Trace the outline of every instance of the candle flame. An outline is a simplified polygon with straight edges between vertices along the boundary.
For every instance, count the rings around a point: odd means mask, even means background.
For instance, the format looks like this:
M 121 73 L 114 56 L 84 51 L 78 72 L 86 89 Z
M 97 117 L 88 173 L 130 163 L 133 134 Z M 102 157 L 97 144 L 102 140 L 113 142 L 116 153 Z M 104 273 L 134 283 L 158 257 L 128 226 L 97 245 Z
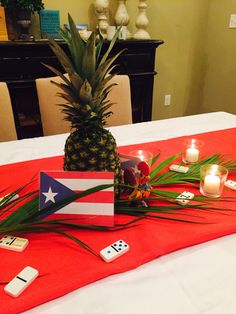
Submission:
M 197 147 L 196 142 L 197 144 L 197 140 L 195 139 L 191 139 L 191 148 L 196 148 Z
M 218 165 L 212 165 L 210 173 L 212 175 L 217 175 L 218 171 Z
M 132 151 L 130 152 L 130 156 L 136 157 L 137 158 L 142 161 L 146 161 L 147 162 L 152 159 L 153 156 L 151 152 L 140 149 L 138 150 Z

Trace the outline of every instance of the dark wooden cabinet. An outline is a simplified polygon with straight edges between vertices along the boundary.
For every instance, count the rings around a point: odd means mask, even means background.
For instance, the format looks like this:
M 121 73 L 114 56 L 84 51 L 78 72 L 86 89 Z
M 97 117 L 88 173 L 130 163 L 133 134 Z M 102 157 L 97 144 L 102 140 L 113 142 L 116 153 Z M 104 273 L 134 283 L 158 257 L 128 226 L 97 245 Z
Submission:
M 18 137 L 19 139 L 43 135 L 37 96 L 35 85 L 35 79 L 42 77 L 49 77 L 54 75 L 42 63 L 50 64 L 60 69 L 59 63 L 50 48 L 47 41 L 36 41 L 34 42 L 0 42 L 0 81 L 6 81 L 9 88 L 14 114 Z M 161 40 L 127 40 L 123 41 L 119 40 L 115 45 L 111 54 L 115 53 L 125 48 L 124 53 L 119 57 L 118 62 L 119 65 L 117 69 L 120 74 L 125 74 L 129 75 L 131 86 L 132 109 L 133 119 L 133 123 L 151 120 L 154 77 L 156 73 L 155 68 L 155 62 L 156 48 L 164 42 Z M 103 46 L 102 55 L 108 46 L 109 42 L 105 42 Z M 59 42 L 63 49 L 67 49 L 65 43 Z

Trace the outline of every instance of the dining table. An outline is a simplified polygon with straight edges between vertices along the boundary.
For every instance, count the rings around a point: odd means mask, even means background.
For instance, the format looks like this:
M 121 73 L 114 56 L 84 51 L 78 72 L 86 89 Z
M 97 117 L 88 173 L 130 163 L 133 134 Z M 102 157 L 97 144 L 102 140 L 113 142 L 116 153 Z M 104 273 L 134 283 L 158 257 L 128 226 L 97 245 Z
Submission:
M 140 264 L 128 270 L 117 269 L 113 274 L 101 277 L 67 293 L 62 294 L 58 297 L 32 307 L 22 312 L 30 314 L 129 314 L 220 314 L 224 313 L 231 314 L 236 314 L 236 234 L 230 231 L 230 234 L 213 238 L 198 244 L 184 246 L 180 249 L 176 248 L 166 254 L 157 257 Z M 150 143 L 150 148 L 152 143 L 156 143 L 199 135 L 203 138 L 205 133 L 217 137 L 219 133 L 228 130 L 227 134 L 236 133 L 236 115 L 221 111 L 152 121 L 118 126 L 108 128 L 116 139 L 118 147 L 132 146 Z M 65 143 L 68 133 L 6 142 L 0 142 L 0 168 L 12 164 L 63 155 Z M 221 145 L 214 147 L 215 151 L 224 153 L 224 139 Z M 236 141 L 231 148 L 236 159 Z M 5 251 L 0 249 L 0 261 Z M 9 302 L 15 303 L 15 299 L 9 296 Z M 0 283 L 3 270 L 0 269 Z M 63 285 L 63 281 L 55 284 Z M 139 236 L 135 241 L 140 241 Z M 45 254 L 43 259 L 48 259 Z M 73 278 L 67 278 L 68 282 Z M 27 259 L 24 264 L 27 266 Z M 181 230 L 177 237 L 181 235 Z M 0 285 L 1 290 L 4 285 Z M 5 263 L 4 268 L 8 267 Z

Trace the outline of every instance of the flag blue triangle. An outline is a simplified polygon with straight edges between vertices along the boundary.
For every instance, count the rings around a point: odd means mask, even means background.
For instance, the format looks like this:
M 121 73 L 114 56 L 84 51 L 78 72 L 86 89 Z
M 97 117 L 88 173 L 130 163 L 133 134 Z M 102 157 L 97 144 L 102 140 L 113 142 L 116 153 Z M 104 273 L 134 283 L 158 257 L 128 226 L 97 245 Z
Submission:
M 62 199 L 73 195 L 76 194 L 75 192 L 48 175 L 43 172 L 40 172 L 40 210 L 41 210 L 54 203 L 52 199 L 56 202 L 57 202 Z M 41 215 L 41 218 L 49 215 L 55 212 L 64 207 L 64 205 L 60 205 L 62 206 L 58 206 L 50 211 Z M 53 193 L 53 197 L 51 199 L 47 199 L 47 193 L 51 193 L 49 192 Z

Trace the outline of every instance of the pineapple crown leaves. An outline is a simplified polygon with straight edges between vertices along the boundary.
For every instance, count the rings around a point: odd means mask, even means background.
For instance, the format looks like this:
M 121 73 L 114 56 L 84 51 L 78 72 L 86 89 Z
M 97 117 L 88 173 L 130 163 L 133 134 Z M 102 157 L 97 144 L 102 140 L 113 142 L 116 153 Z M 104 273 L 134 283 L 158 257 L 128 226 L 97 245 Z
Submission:
M 87 79 L 86 79 L 82 85 L 80 89 L 80 99 L 85 103 L 90 103 L 92 99 L 92 88 Z
M 112 64 L 119 56 L 123 51 L 123 50 L 111 58 L 108 59 L 108 56 L 112 49 L 115 43 L 118 36 L 118 31 L 112 40 L 106 52 L 101 59 L 99 63 L 100 54 L 103 43 L 103 38 L 99 32 L 99 41 L 97 43 L 96 32 L 93 32 L 87 41 L 83 40 L 80 35 L 71 16 L 68 13 L 69 29 L 61 29 L 61 35 L 67 44 L 70 53 L 70 57 L 66 55 L 64 51 L 56 41 L 52 38 L 48 38 L 52 49 L 66 73 L 68 73 L 71 83 L 73 83 L 71 78 L 76 73 L 79 78 L 80 76 L 80 85 L 86 79 L 88 80 L 94 91 L 100 82 L 109 74 L 111 70 L 110 68 Z M 61 76 L 56 69 L 50 66 L 47 67 L 57 75 Z M 100 78 L 95 79 L 96 75 Z
M 104 126 L 106 123 L 106 118 L 113 112 L 104 112 L 111 107 L 112 103 L 105 101 L 111 89 L 115 84 L 107 85 L 114 75 L 110 73 L 115 69 L 116 65 L 113 64 L 123 51 L 123 50 L 109 58 L 109 55 L 117 39 L 119 30 L 116 33 L 103 57 L 100 58 L 101 49 L 104 41 L 102 35 L 98 32 L 98 40 L 95 32 L 92 33 L 87 41 L 82 39 L 71 16 L 68 13 L 69 28 L 61 29 L 61 36 L 67 44 L 69 51 L 68 55 L 53 38 L 48 38 L 51 48 L 58 59 L 63 69 L 68 74 L 63 74 L 52 66 L 46 65 L 51 71 L 62 79 L 62 83 L 54 82 L 63 92 L 56 94 L 66 100 L 66 104 L 61 110 L 67 115 L 65 119 L 70 121 L 73 127 L 81 128 L 92 122 Z
M 82 61 L 82 65 L 81 74 L 83 78 L 83 79 L 87 79 L 90 83 L 91 82 L 96 70 L 96 47 L 95 43 L 96 39 L 96 34 L 93 32 L 89 38 L 85 47 L 85 50 L 84 55 Z
M 64 95 L 67 95 L 70 100 L 70 101 L 74 101 L 78 100 L 76 98 L 76 93 L 74 93 L 72 89 L 71 89 L 69 85 L 62 83 L 54 82 L 56 81 L 51 80 L 51 83 L 59 87 L 64 93 Z

